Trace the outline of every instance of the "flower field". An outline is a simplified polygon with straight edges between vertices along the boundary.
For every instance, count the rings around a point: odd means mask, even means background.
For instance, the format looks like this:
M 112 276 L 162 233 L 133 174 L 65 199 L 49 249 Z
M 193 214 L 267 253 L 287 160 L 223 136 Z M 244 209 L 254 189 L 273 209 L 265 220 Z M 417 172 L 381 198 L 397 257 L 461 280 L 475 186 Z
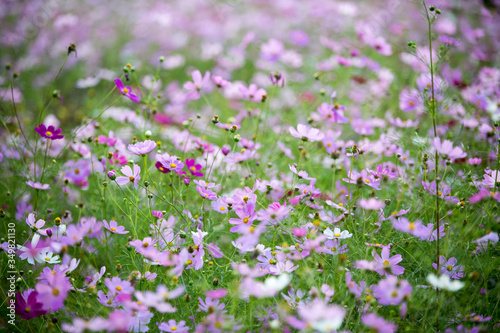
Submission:
M 500 124 L 500 1 L 402 1 L 248 0 L 96 1 L 32 0 L 0 3 L 0 223 L 1 312 L 0 328 L 8 332 L 488 332 L 500 331 Z

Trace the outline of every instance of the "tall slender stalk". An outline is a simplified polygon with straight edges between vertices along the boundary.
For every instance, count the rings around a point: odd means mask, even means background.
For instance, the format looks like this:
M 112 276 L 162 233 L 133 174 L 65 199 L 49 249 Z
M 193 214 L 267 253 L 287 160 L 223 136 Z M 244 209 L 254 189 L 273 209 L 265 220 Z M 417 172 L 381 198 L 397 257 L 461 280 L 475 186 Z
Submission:
M 429 102 L 429 106 L 432 116 L 434 137 L 437 137 L 436 122 L 436 116 L 437 102 L 435 98 L 434 75 L 434 68 L 432 48 L 432 20 L 429 14 L 429 10 L 424 0 L 423 5 L 425 10 L 428 27 L 429 52 L 430 62 L 429 66 L 431 78 L 431 99 Z M 439 155 L 437 150 L 435 150 L 435 175 L 436 189 L 435 193 L 436 203 L 436 210 L 435 212 L 437 237 L 436 244 L 436 254 L 437 272 L 439 275 L 440 269 L 440 232 L 439 203 Z M 439 332 L 439 289 L 436 287 L 436 331 Z

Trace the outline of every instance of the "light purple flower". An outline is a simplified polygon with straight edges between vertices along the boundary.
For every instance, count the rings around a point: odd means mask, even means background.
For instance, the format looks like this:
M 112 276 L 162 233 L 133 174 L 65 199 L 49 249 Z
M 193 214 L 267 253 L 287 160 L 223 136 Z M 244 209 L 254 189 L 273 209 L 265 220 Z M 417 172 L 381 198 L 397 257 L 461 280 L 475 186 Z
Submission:
M 398 263 L 402 261 L 402 256 L 399 254 L 390 257 L 390 251 L 389 247 L 383 247 L 380 257 L 375 250 L 372 253 L 372 254 L 377 265 L 375 271 L 382 276 L 397 275 L 403 274 L 405 269 L 401 266 L 397 265 Z
M 118 185 L 124 185 L 130 182 L 136 185 L 140 179 L 140 167 L 134 163 L 133 168 L 133 172 L 129 165 L 127 165 L 121 168 L 121 172 L 126 176 L 121 176 L 116 178 L 116 181 Z
M 370 199 L 361 198 L 363 199 L 359 200 L 358 205 L 363 208 L 369 210 L 378 210 L 384 207 L 385 207 L 385 205 L 384 201 L 379 200 L 375 198 L 368 198 Z
M 136 155 L 143 155 L 147 154 L 156 148 L 157 144 L 153 141 L 151 140 L 147 140 L 143 142 L 138 142 L 134 144 L 128 144 L 127 149 L 131 152 Z
M 196 70 L 192 72 L 192 76 L 193 82 L 189 81 L 185 83 L 183 87 L 187 90 L 189 91 L 185 97 L 186 99 L 191 100 L 196 100 L 200 98 L 201 94 L 200 92 L 207 84 L 210 80 L 210 72 L 208 71 L 205 73 L 203 77 L 202 76 L 200 70 Z
M 29 180 L 30 181 L 26 181 L 26 184 L 31 187 L 40 190 L 46 190 L 50 189 L 50 185 L 48 184 L 42 184 L 39 182 L 34 183 L 33 181 Z
M 440 137 L 435 137 L 432 141 L 432 145 L 437 151 L 439 153 L 445 157 L 453 162 L 456 159 L 460 159 L 466 157 L 467 155 L 461 148 L 457 147 L 453 147 L 453 143 L 451 141 L 447 140 L 441 141 Z
M 363 315 L 361 318 L 362 323 L 366 326 L 370 327 L 372 329 L 376 332 L 381 333 L 391 333 L 396 332 L 397 328 L 397 326 L 393 323 L 385 321 L 382 317 L 379 317 L 373 313 L 368 313 L 370 314 Z
M 459 279 L 465 276 L 463 272 L 465 267 L 462 265 L 457 265 L 458 262 L 456 258 L 452 257 L 451 258 L 447 260 L 445 256 L 440 256 L 439 258 L 440 270 L 439 274 L 442 275 L 446 275 L 451 279 Z M 437 270 L 437 265 L 438 264 L 434 263 L 432 264 L 433 268 Z
M 309 127 L 309 126 L 301 124 L 298 124 L 296 129 L 292 127 L 289 128 L 290 134 L 295 137 L 303 140 L 304 141 L 311 141 L 309 142 L 319 141 L 323 139 L 324 135 L 319 129 Z
M 400 280 L 395 276 L 391 275 L 379 281 L 377 285 L 373 287 L 373 291 L 374 295 L 378 300 L 380 304 L 385 305 L 398 305 L 402 302 L 405 301 L 412 291 L 412 286 L 405 280 Z
M 126 234 L 130 232 L 128 231 L 126 231 L 124 226 L 118 226 L 116 221 L 115 220 L 111 220 L 109 223 L 105 220 L 103 220 L 103 224 L 104 228 L 105 228 L 113 233 L 120 234 Z
M 162 323 L 158 325 L 158 329 L 163 332 L 167 332 L 180 333 L 189 332 L 189 327 L 184 325 L 187 323 L 183 320 L 182 320 L 177 323 L 174 319 L 171 319 L 167 322 L 162 322 Z

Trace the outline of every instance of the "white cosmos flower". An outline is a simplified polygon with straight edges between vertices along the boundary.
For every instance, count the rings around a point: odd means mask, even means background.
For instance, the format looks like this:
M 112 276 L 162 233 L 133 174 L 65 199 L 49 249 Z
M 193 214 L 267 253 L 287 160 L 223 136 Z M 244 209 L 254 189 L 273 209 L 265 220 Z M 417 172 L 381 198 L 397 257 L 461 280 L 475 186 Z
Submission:
M 457 291 L 464 287 L 464 283 L 456 280 L 452 280 L 446 275 L 437 276 L 433 274 L 431 274 L 427 276 L 427 281 L 433 286 L 437 288 L 446 290 L 451 291 Z
M 292 278 L 290 274 L 284 273 L 276 277 L 272 276 L 267 278 L 264 282 L 264 288 L 267 290 L 279 291 L 286 287 L 288 285 Z
M 35 259 L 37 262 L 41 263 L 56 264 L 60 262 L 60 258 L 59 255 L 55 255 L 53 252 L 49 251 L 45 252 L 43 252 L 36 256 Z
M 333 232 L 331 229 L 327 228 L 324 232 L 328 239 L 344 239 L 352 237 L 352 233 L 351 235 L 347 230 L 342 231 L 338 228 L 334 228 Z

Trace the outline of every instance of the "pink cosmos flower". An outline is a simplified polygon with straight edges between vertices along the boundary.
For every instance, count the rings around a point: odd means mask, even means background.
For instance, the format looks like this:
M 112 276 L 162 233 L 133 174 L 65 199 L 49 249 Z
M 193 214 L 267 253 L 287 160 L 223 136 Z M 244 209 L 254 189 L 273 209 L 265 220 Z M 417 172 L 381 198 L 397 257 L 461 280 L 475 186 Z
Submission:
M 46 138 L 52 140 L 56 140 L 64 138 L 64 135 L 59 134 L 62 133 L 62 129 L 55 129 L 52 125 L 47 127 L 43 124 L 40 124 L 38 128 L 35 125 L 35 130 L 38 134 L 44 138 Z
M 219 299 L 225 297 L 227 294 L 228 293 L 226 289 L 217 289 L 213 290 L 210 290 L 205 292 L 205 295 L 213 299 Z
M 297 131 L 295 128 L 291 127 L 289 129 L 291 135 L 304 141 L 311 141 L 309 142 L 319 141 L 323 139 L 324 135 L 319 129 L 309 127 L 309 126 L 301 124 L 297 124 Z
M 212 313 L 216 311 L 223 313 L 227 313 L 227 311 L 223 309 L 225 308 L 225 304 L 223 303 L 219 303 L 219 299 L 212 299 L 211 297 L 207 296 L 204 302 L 201 297 L 198 298 L 199 302 L 198 306 L 200 310 L 208 313 Z
M 353 171 L 352 174 L 349 170 L 348 173 L 348 177 L 350 178 L 343 178 L 342 180 L 348 183 L 362 185 L 364 184 L 369 186 L 376 190 L 380 190 L 380 183 L 378 179 L 377 179 L 370 173 L 366 170 L 363 170 L 360 172 Z
M 111 220 L 109 223 L 105 220 L 103 220 L 103 225 L 105 228 L 113 233 L 120 234 L 126 234 L 130 232 L 128 231 L 126 231 L 124 226 L 118 226 L 116 221 L 115 220 Z
M 189 332 L 189 327 L 185 325 L 187 323 L 183 320 L 182 320 L 177 323 L 174 319 L 171 319 L 167 322 L 162 322 L 162 323 L 158 325 L 158 329 L 163 332 L 167 332 L 180 333 Z
M 30 181 L 26 181 L 26 184 L 31 187 L 40 190 L 46 190 L 50 189 L 50 185 L 48 184 L 42 184 L 39 182 L 34 183 L 33 181 L 29 180 Z
M 373 313 L 368 313 L 370 314 L 363 315 L 361 318 L 362 323 L 375 331 L 375 332 L 380 333 L 392 333 L 396 332 L 397 328 L 396 324 L 389 322 L 385 321 L 382 317 L 379 317 Z
M 392 275 L 400 275 L 404 273 L 404 268 L 396 264 L 402 261 L 402 256 L 399 254 L 390 257 L 390 251 L 389 247 L 383 247 L 380 257 L 375 250 L 372 253 L 372 254 L 377 265 L 375 270 L 379 275 L 383 276 L 383 275 L 387 276 Z
M 220 76 L 214 75 L 213 74 L 211 78 L 213 82 L 218 88 L 225 88 L 231 85 L 231 82 L 228 81 L 224 79 Z
M 370 198 L 368 199 L 362 198 L 358 203 L 359 206 L 365 209 L 370 210 L 377 210 L 381 209 L 386 206 L 385 205 L 384 201 L 379 200 L 375 198 Z
M 453 147 L 453 143 L 451 141 L 447 140 L 441 141 L 441 138 L 437 137 L 436 137 L 432 140 L 432 144 L 437 151 L 446 158 L 452 161 L 452 163 L 456 159 L 460 159 L 466 157 L 467 155 L 461 148 L 457 147 Z
M 209 189 L 203 187 L 198 185 L 196 188 L 198 192 L 203 198 L 211 200 L 216 200 L 217 198 L 217 194 Z
M 266 91 L 260 87 L 260 90 L 256 84 L 251 84 L 247 87 L 245 84 L 241 83 L 239 87 L 239 89 L 244 99 L 248 99 L 255 102 L 260 102 L 264 100 L 264 96 L 266 96 Z
M 398 305 L 402 302 L 411 294 L 412 290 L 412 286 L 405 280 L 399 280 L 396 276 L 390 275 L 384 279 L 380 280 L 378 284 L 373 287 L 373 292 L 379 303 L 383 305 Z
M 464 273 L 463 273 L 465 266 L 461 265 L 457 265 L 458 262 L 456 258 L 452 257 L 448 260 L 444 256 L 440 256 L 439 258 L 440 270 L 439 274 L 442 275 L 446 275 L 451 279 L 459 279 L 463 277 L 464 277 Z M 434 263 L 432 264 L 433 268 L 437 270 L 437 265 L 438 264 Z
M 128 182 L 135 184 L 133 185 L 137 185 L 137 184 L 140 179 L 140 167 L 134 163 L 133 168 L 133 172 L 129 165 L 127 165 L 121 168 L 121 172 L 126 176 L 121 176 L 116 178 L 116 181 L 118 185 L 124 185 L 130 183 Z
M 133 101 L 137 103 L 141 102 L 140 101 L 140 97 L 132 93 L 132 88 L 128 86 L 124 86 L 120 78 L 115 78 L 114 81 L 117 87 L 123 95 L 127 97 Z
M 489 188 L 495 188 L 495 185 L 499 186 L 498 185 L 500 182 L 500 170 L 498 171 L 493 171 L 490 173 L 485 173 L 483 177 L 482 185 L 483 185 Z M 497 184 L 495 184 L 495 183 L 495 178 L 497 182 Z
M 150 140 L 147 140 L 143 142 L 138 142 L 134 144 L 128 144 L 127 149 L 131 152 L 136 155 L 145 155 L 155 149 L 157 145 L 154 141 Z
M 38 293 L 37 300 L 43 304 L 43 310 L 49 310 L 53 312 L 57 310 L 62 307 L 65 299 L 71 287 L 69 280 L 64 274 L 54 274 L 50 281 L 40 282 L 35 285 L 35 288 Z
M 183 87 L 187 90 L 189 91 L 185 97 L 188 100 L 196 100 L 200 98 L 201 94 L 200 91 L 204 88 L 210 80 L 210 73 L 209 71 L 205 72 L 204 76 L 202 78 L 201 72 L 198 70 L 194 70 L 196 71 L 193 71 L 191 75 L 192 75 L 193 82 L 189 81 L 185 83 Z
M 124 281 L 122 280 L 118 277 L 114 277 L 110 278 L 106 278 L 104 283 L 107 288 L 108 288 L 109 292 L 111 295 L 122 294 L 131 294 L 134 292 L 134 288 L 129 281 Z

